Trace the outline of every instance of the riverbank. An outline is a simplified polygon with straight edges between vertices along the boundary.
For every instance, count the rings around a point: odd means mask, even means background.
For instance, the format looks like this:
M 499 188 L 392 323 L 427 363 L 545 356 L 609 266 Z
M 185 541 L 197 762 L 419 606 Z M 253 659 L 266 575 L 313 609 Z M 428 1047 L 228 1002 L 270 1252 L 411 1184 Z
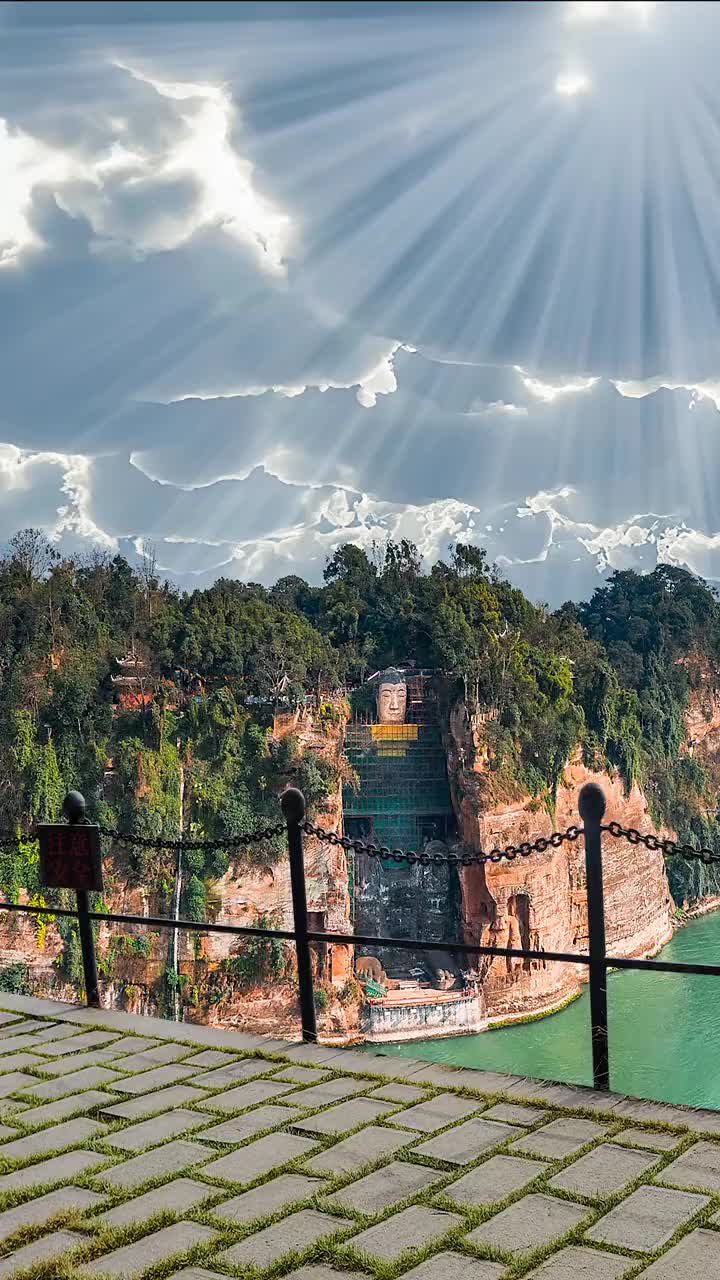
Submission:
M 641 971 L 616 971 L 608 976 L 608 1002 L 611 1086 L 616 1092 L 673 1103 L 720 1108 L 720 1075 L 716 1069 L 720 1032 L 720 978 Z M 589 1000 L 587 986 L 578 998 L 554 1016 L 487 1031 L 477 1035 L 413 1043 L 411 1047 L 385 1044 L 381 1051 L 392 1056 L 413 1056 L 435 1063 L 507 1072 L 519 1075 L 590 1085 L 592 1078 Z M 704 912 L 679 929 L 659 954 L 671 961 L 691 963 L 720 963 L 720 911 Z

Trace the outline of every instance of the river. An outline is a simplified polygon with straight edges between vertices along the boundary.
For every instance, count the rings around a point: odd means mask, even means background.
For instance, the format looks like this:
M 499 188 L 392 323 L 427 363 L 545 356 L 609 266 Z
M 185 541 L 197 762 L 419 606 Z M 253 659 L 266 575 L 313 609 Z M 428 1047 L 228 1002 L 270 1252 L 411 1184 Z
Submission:
M 608 1010 L 611 1089 L 621 1093 L 669 1102 L 720 1108 L 720 977 L 626 971 L 610 974 L 608 982 Z M 589 1007 L 588 993 L 585 987 L 582 996 L 562 1011 L 539 1020 L 473 1035 L 382 1046 L 383 1052 L 461 1066 L 490 1069 L 568 1082 L 592 1084 Z M 720 911 L 691 921 L 662 949 L 662 958 L 678 962 L 720 963 Z

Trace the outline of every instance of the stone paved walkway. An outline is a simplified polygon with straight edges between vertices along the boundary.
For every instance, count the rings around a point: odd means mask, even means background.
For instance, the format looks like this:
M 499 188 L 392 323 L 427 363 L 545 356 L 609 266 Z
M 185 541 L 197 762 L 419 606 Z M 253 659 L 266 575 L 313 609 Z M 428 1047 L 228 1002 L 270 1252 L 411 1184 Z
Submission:
M 229 1277 L 268 1280 L 556 1280 L 695 1280 L 720 1276 L 720 1115 L 494 1073 L 446 1068 L 414 1061 L 95 1011 L 0 993 L 0 1279 L 26 1274 L 29 1280 L 218 1280 Z

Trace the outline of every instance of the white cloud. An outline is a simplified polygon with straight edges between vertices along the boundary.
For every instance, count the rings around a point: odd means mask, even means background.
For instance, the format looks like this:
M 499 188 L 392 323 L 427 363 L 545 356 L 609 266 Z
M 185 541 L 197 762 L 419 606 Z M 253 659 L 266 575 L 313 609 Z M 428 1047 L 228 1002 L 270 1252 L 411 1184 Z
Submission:
M 70 121 L 65 143 L 51 145 L 27 132 L 13 129 L 0 117 L 0 263 L 15 262 L 24 250 L 41 243 L 28 218 L 34 195 L 41 190 L 51 190 L 59 206 L 71 216 L 86 218 L 95 236 L 97 249 L 119 248 L 141 254 L 175 250 L 203 227 L 217 227 L 251 249 L 258 264 L 273 274 L 283 275 L 293 236 L 292 217 L 255 188 L 253 164 L 234 150 L 231 134 L 237 114 L 229 92 L 220 85 L 168 83 L 115 63 L 115 69 L 154 91 L 160 104 L 171 103 L 170 120 L 154 133 L 148 123 L 153 103 L 132 120 L 99 112 L 90 137 L 81 137 Z
M 623 397 L 637 399 L 649 396 L 662 389 L 673 391 L 678 390 L 686 390 L 691 393 L 690 408 L 700 400 L 707 399 L 714 403 L 716 408 L 720 411 L 720 380 L 716 378 L 695 382 L 686 382 L 672 381 L 659 376 L 642 380 L 614 381 L 613 385 Z
M 574 378 L 555 385 L 541 380 L 528 374 L 519 366 L 515 366 L 516 372 L 520 375 L 523 386 L 535 397 L 546 402 L 552 402 L 562 396 L 573 394 L 587 390 L 594 386 L 600 381 L 599 377 Z

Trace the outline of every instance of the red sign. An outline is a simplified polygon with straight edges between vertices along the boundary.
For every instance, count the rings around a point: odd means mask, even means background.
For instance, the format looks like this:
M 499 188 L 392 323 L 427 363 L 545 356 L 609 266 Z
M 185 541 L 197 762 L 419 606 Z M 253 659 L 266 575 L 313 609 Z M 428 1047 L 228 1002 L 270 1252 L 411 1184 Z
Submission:
M 98 827 L 88 824 L 67 825 L 63 824 L 41 824 L 36 827 L 40 848 L 40 876 L 43 887 L 101 891 L 103 887 Z

